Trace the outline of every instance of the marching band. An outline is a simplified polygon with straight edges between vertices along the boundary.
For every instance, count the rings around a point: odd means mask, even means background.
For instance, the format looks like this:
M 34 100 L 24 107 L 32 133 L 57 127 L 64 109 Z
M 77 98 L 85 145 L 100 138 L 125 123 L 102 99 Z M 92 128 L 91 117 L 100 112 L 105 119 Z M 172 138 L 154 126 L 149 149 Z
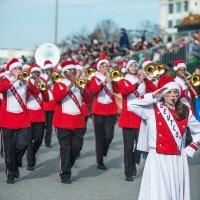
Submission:
M 200 124 L 194 117 L 194 109 L 192 101 L 197 94 L 193 86 L 200 85 L 200 76 L 196 75 L 195 79 L 187 78 L 186 64 L 181 60 L 174 61 L 175 78 L 163 74 L 168 70 L 164 65 L 154 63 L 150 60 L 144 60 L 140 69 L 136 61 L 132 60 L 127 61 L 125 66 L 113 76 L 109 61 L 105 58 L 97 60 L 94 68 L 90 67 L 86 68 L 71 60 L 65 60 L 59 63 L 60 56 L 56 56 L 56 61 L 45 57 L 41 59 L 42 49 L 37 51 L 36 62 L 29 68 L 25 68 L 20 60 L 16 58 L 11 59 L 6 65 L 4 71 L 0 72 L 0 87 L 1 99 L 0 120 L 2 148 L 1 152 L 4 156 L 7 180 L 9 184 L 15 183 L 19 175 L 19 169 L 22 165 L 22 158 L 27 150 L 27 170 L 33 171 L 37 162 L 36 155 L 44 139 L 45 145 L 50 148 L 53 129 L 55 130 L 59 145 L 60 177 L 62 183 L 71 184 L 71 170 L 83 146 L 84 135 L 86 131 L 88 119 L 91 113 L 94 127 L 97 169 L 102 170 L 107 169 L 104 159 L 107 155 L 114 136 L 115 125 L 118 118 L 118 125 L 122 130 L 124 149 L 124 172 L 126 181 L 132 181 L 137 172 L 137 166 L 140 162 L 141 153 L 147 150 L 148 154 L 144 170 L 139 199 L 160 199 L 159 190 L 164 195 L 163 199 L 181 199 L 186 200 L 190 199 L 188 166 L 186 157 L 192 157 L 200 144 Z M 185 148 L 185 137 L 189 127 L 191 140 Z M 119 93 L 121 97 L 120 102 L 116 102 L 116 97 Z M 121 104 L 120 113 L 116 112 Z

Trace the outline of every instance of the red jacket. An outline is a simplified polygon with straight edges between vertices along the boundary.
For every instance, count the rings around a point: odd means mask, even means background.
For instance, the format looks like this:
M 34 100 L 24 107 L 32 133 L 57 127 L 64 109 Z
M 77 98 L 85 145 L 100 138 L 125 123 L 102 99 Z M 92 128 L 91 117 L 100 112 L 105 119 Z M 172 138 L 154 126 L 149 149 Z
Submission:
M 119 81 L 118 88 L 119 86 L 119 91 L 122 95 L 123 99 L 122 105 L 122 109 L 121 114 L 119 120 L 119 126 L 123 128 L 138 128 L 140 127 L 141 119 L 139 116 L 134 113 L 127 110 L 127 97 L 131 95 L 134 95 L 134 92 L 137 92 L 137 87 L 138 87 L 137 83 L 135 84 L 131 84 L 128 80 L 124 79 L 122 79 Z M 136 99 L 136 96 L 135 97 Z
M 27 92 L 29 91 L 31 94 L 38 95 L 40 91 L 39 90 L 36 86 L 29 82 L 29 86 L 28 87 L 22 82 L 18 80 L 13 85 L 18 93 L 24 104 L 24 107 L 22 108 L 15 96 L 12 93 L 10 89 L 12 85 L 11 84 L 10 80 L 7 78 L 2 78 L 0 81 L 0 91 L 3 95 L 2 105 L 1 120 L 0 118 L 1 123 L 1 127 L 5 128 L 12 129 L 26 128 L 30 126 L 30 120 L 28 112 L 26 105 Z
M 53 125 L 58 128 L 69 129 L 73 129 L 84 128 L 85 126 L 85 121 L 84 116 L 82 110 L 82 104 L 83 98 L 86 103 L 87 101 L 87 94 L 85 90 L 83 92 L 83 96 L 81 93 L 80 89 L 74 86 L 73 86 L 70 91 L 68 87 L 70 85 L 69 80 L 66 79 L 59 83 L 55 83 L 53 90 L 53 95 L 56 102 L 55 111 L 53 121 Z M 70 96 L 71 92 L 75 97 L 76 95 L 76 100 L 73 100 Z M 78 100 L 78 104 L 77 106 L 77 102 Z
M 111 85 L 113 92 L 110 90 L 111 92 L 112 97 L 111 97 L 106 93 L 104 88 L 102 84 L 100 79 L 96 76 L 95 76 L 93 77 L 92 77 L 89 88 L 90 88 L 90 91 L 94 96 L 92 107 L 92 113 L 94 114 L 101 115 L 105 116 L 114 115 L 117 113 L 117 107 L 114 96 L 114 92 L 118 93 L 118 89 L 116 84 L 113 84 Z

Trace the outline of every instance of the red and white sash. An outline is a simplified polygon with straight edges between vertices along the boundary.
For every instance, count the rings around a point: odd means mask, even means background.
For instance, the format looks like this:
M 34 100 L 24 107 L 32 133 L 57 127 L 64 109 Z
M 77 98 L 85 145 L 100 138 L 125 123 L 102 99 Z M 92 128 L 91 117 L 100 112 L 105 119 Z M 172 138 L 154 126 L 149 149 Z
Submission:
M 166 106 L 165 107 L 163 103 L 157 102 L 157 104 L 156 104 L 161 114 L 165 120 L 176 143 L 179 149 L 181 148 L 182 144 L 182 136 L 180 132 L 180 130 L 173 116 L 170 112 L 168 108 Z

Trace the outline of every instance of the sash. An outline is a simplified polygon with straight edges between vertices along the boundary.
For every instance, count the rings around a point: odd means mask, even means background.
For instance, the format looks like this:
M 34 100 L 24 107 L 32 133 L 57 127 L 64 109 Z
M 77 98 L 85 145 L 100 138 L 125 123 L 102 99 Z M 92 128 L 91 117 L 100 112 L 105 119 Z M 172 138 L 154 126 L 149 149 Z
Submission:
M 103 84 L 103 88 L 108 96 L 113 100 L 114 96 L 112 92 L 108 89 L 106 85 Z
M 41 107 L 42 103 L 42 102 L 40 98 L 36 95 L 32 94 L 32 95 L 36 100 Z
M 10 90 L 17 100 L 18 101 L 20 105 L 23 110 L 27 110 L 25 109 L 27 108 L 23 101 L 21 97 L 17 91 L 14 86 L 11 86 Z
M 170 132 L 171 132 L 174 139 L 179 149 L 179 151 L 182 145 L 182 136 L 180 132 L 179 128 L 173 116 L 170 112 L 166 106 L 163 106 L 163 103 L 157 102 L 157 104 L 156 104 L 161 114 L 165 120 L 167 124 L 168 128 L 169 126 Z
M 82 108 L 78 101 L 76 97 L 71 90 L 70 92 L 69 90 L 68 96 L 69 94 L 69 96 L 74 102 L 79 109 L 82 114 Z

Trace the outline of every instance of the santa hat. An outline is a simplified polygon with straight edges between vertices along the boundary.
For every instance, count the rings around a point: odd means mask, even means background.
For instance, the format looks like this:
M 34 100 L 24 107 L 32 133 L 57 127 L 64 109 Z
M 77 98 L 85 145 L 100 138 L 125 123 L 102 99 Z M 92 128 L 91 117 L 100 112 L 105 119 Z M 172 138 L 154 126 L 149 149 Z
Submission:
M 99 59 L 96 64 L 96 69 L 99 70 L 100 65 L 104 63 L 108 64 L 109 66 L 109 61 L 106 59 Z
M 11 71 L 13 69 L 16 67 L 22 67 L 22 63 L 16 58 L 14 58 L 8 62 L 7 65 L 7 70 Z
M 176 60 L 173 62 L 174 68 L 173 66 L 174 71 L 176 71 L 180 68 L 185 68 L 186 69 L 187 68 L 185 62 L 182 60 Z
M 40 67 L 36 64 L 33 64 L 30 69 L 30 73 L 31 73 L 36 71 L 41 72 L 41 71 Z
M 31 66 L 26 64 L 22 66 L 22 69 L 28 71 L 30 70 Z
M 0 77 L 3 77 L 9 74 L 9 70 L 8 72 L 7 70 L 3 68 L 3 69 L 0 70 Z
M 136 64 L 137 67 L 137 62 L 134 60 L 129 60 L 125 66 L 125 68 L 124 66 L 121 70 L 122 73 L 126 73 L 131 65 L 134 64 Z
M 169 91 L 173 89 L 177 89 L 179 91 L 179 95 L 181 93 L 181 89 L 180 85 L 176 82 L 174 80 L 171 76 L 163 75 L 164 76 L 160 76 L 160 78 L 158 82 L 157 89 L 164 88 L 166 88 L 163 92 L 161 96 L 163 96 Z
M 50 60 L 46 60 L 44 63 L 43 69 L 46 70 L 44 69 L 54 68 L 54 66 Z
M 146 59 L 142 62 L 142 69 L 143 69 L 148 65 L 154 62 L 150 61 L 152 60 Z
M 61 63 L 62 70 L 62 74 L 63 73 L 68 70 L 73 69 L 77 70 L 76 69 L 76 66 L 74 62 L 73 61 L 69 61 L 67 60 Z

